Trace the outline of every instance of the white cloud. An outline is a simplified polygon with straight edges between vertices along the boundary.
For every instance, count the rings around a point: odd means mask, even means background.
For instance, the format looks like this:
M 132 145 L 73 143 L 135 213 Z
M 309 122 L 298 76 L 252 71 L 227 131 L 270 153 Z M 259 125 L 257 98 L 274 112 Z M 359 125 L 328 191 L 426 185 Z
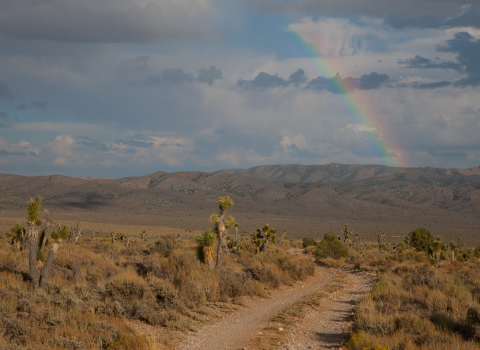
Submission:
M 312 17 L 304 17 L 300 23 L 289 24 L 288 29 L 302 37 L 305 42 L 313 47 L 320 55 L 329 57 L 336 56 L 352 56 L 357 54 L 362 51 L 367 51 L 371 48 L 373 40 L 384 40 L 386 37 L 385 32 L 369 26 L 363 26 L 357 25 L 344 18 L 337 18 L 321 17 L 315 22 Z

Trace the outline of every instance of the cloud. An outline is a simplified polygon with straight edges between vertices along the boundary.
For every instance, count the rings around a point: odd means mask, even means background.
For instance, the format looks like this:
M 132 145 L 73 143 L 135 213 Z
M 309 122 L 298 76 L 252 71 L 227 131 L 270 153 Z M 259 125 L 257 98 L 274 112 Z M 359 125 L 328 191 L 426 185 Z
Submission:
M 477 0 L 423 0 L 420 7 L 417 0 L 406 0 L 402 1 L 382 0 L 318 0 L 242 0 L 247 4 L 263 12 L 285 12 L 318 13 L 324 15 L 366 15 L 376 17 L 384 17 L 389 15 L 393 15 L 404 18 L 417 18 L 421 16 L 449 17 L 453 14 L 462 13 L 462 6 L 475 4 Z
M 420 88 L 433 88 L 451 85 L 458 87 L 480 86 L 480 40 L 476 40 L 472 35 L 466 32 L 459 32 L 455 34 L 453 39 L 447 40 L 445 44 L 437 47 L 437 51 L 456 54 L 455 62 L 449 61 L 441 61 L 437 62 L 427 58 L 422 57 L 418 55 L 411 59 L 405 60 L 399 60 L 398 63 L 402 65 L 406 65 L 406 68 L 429 69 L 452 69 L 460 73 L 466 74 L 466 77 L 452 82 L 444 81 L 427 85 L 423 84 Z
M 296 87 L 306 83 L 305 90 L 325 91 L 324 90 L 335 93 L 348 93 L 357 89 L 366 90 L 376 89 L 389 80 L 388 74 L 380 74 L 373 72 L 367 75 L 363 75 L 360 79 L 349 77 L 343 78 L 338 74 L 332 78 L 319 77 L 309 80 L 304 70 L 300 69 L 290 75 L 288 79 L 281 78 L 277 74 L 273 75 L 263 72 L 258 73 L 256 77 L 252 80 L 247 80 L 241 79 L 237 81 L 236 85 L 244 90 L 258 90 L 263 91 L 280 87 L 284 88 L 292 85 Z
M 371 74 L 361 76 L 361 77 L 357 82 L 359 89 L 366 90 L 376 89 L 380 87 L 381 85 L 389 80 L 389 76 L 386 74 L 379 74 L 375 72 L 369 73 Z
M 13 100 L 14 98 L 14 97 L 8 85 L 5 83 L 1 81 L 0 82 L 0 99 L 6 99 Z
M 84 136 L 79 136 L 77 137 L 83 141 L 78 142 L 78 144 L 83 146 L 88 147 L 94 148 L 98 150 L 106 151 L 110 148 L 104 143 L 101 143 L 94 140 L 88 137 Z
M 176 69 L 168 68 L 164 70 L 158 75 L 150 76 L 145 80 L 145 84 L 153 86 L 157 86 L 163 84 L 177 84 L 190 83 L 196 80 L 191 73 L 186 73 L 181 69 Z
M 459 14 L 455 14 L 452 16 L 445 15 L 441 17 L 429 15 L 426 15 L 414 17 L 406 17 L 388 16 L 383 23 L 395 29 L 418 28 L 422 29 L 433 28 L 443 28 L 441 29 L 452 28 L 467 27 L 480 28 L 480 11 L 478 7 L 469 6 L 466 11 L 464 11 Z
M 321 17 L 315 20 L 311 17 L 303 17 L 300 22 L 288 25 L 289 30 L 301 37 L 301 39 L 314 48 L 320 55 L 325 57 L 348 56 L 353 56 L 365 51 L 374 51 L 386 45 L 385 36 L 385 30 L 373 26 L 356 24 L 345 18 L 337 18 Z
M 207 83 L 211 86 L 214 82 L 214 81 L 219 79 L 223 79 L 223 74 L 221 70 L 216 68 L 215 66 L 212 66 L 208 69 L 202 69 L 198 71 L 198 75 L 197 80 L 198 82 Z
M 273 75 L 264 72 L 260 72 L 253 80 L 247 80 L 239 79 L 236 84 L 238 86 L 246 90 L 254 89 L 263 90 L 280 87 L 284 87 L 288 86 L 286 80 L 278 76 L 277 74 Z
M 154 146 L 154 142 L 150 142 L 134 140 L 128 140 L 118 139 L 114 141 L 116 142 L 114 143 L 126 145 L 134 147 L 148 148 L 152 148 Z
M 0 118 L 4 119 L 8 118 L 8 114 L 5 112 L 0 112 Z
M 68 0 L 42 0 L 31 3 L 20 0 L 13 2 L 7 2 L 3 1 L 0 7 L 0 34 L 23 40 L 44 40 L 66 42 L 99 43 L 139 43 L 164 42 L 207 39 L 214 36 L 213 30 L 199 19 L 210 9 L 210 0 Z
M 439 62 L 441 61 L 436 61 L 416 55 L 414 58 L 402 60 L 398 60 L 398 64 L 405 65 L 405 68 L 424 69 L 434 68 L 443 69 L 450 69 L 462 72 L 463 68 L 461 64 L 451 61 L 447 61 Z
M 378 89 L 381 85 L 389 80 L 389 76 L 386 74 L 380 74 L 373 72 L 367 75 L 364 75 L 360 78 L 347 77 L 343 78 L 338 74 L 336 76 L 329 78 L 322 77 L 320 76 L 309 81 L 305 88 L 306 90 L 327 91 L 340 94 L 349 93 L 355 90 L 365 90 Z
M 0 150 L 0 156 L 27 156 L 27 153 L 23 152 L 9 152 L 5 150 Z
M 308 77 L 303 69 L 299 69 L 290 75 L 288 79 L 281 78 L 277 74 L 273 75 L 263 72 L 258 73 L 256 77 L 252 80 L 239 79 L 236 84 L 239 88 L 240 87 L 245 90 L 255 89 L 264 91 L 263 90 L 281 87 L 287 87 L 292 85 L 297 86 L 304 83 L 308 82 Z
M 46 102 L 44 101 L 35 101 L 31 103 L 30 106 L 37 109 L 46 109 Z

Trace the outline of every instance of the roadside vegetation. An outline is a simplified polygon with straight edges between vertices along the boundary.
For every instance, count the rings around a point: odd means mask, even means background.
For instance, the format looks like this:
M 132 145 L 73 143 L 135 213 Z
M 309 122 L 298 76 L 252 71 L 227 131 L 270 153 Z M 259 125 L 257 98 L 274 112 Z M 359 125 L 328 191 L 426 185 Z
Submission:
M 163 338 L 152 339 L 132 332 L 131 322 L 164 328 L 170 331 L 194 331 L 224 313 L 233 311 L 240 297 L 247 296 L 268 297 L 270 291 L 282 285 L 291 285 L 298 280 L 303 280 L 314 273 L 314 265 L 310 258 L 287 254 L 290 244 L 285 234 L 278 234 L 277 230 L 265 225 L 250 235 L 238 233 L 238 225 L 233 217 L 225 215 L 227 209 L 232 209 L 233 201 L 227 197 L 219 197 L 220 215 L 210 217 L 214 226 L 197 237 L 182 239 L 175 235 L 164 235 L 151 240 L 147 231 L 128 236 L 113 232 L 106 238 L 94 233 L 87 236 L 83 234 L 80 223 L 73 227 L 61 225 L 47 212 L 41 210 L 41 197 L 29 201 L 26 221 L 17 225 L 0 240 L 0 349 L 9 349 L 154 349 L 174 348 L 175 343 L 168 334 Z
M 342 245 L 343 238 L 328 232 L 312 252 L 318 262 L 325 266 L 364 271 L 371 271 L 377 273 L 377 281 L 370 292 L 363 298 L 356 308 L 350 338 L 345 346 L 348 350 L 381 349 L 399 350 L 480 349 L 480 246 L 475 248 L 467 248 L 459 240 L 445 244 L 440 237 L 435 238 L 426 228 L 420 228 L 407 234 L 404 241 L 398 244 L 384 244 L 385 232 L 381 232 L 376 236 L 377 244 L 356 247 L 353 243 Z

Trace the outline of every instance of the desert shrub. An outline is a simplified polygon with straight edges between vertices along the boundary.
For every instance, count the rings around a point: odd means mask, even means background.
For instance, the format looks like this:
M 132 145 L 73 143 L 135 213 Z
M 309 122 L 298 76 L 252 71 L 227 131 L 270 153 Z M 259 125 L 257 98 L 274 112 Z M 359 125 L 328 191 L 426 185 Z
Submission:
M 349 255 L 348 249 L 347 249 L 332 231 L 324 234 L 324 238 L 317 245 L 317 250 L 313 253 L 318 262 L 318 260 L 330 257 L 335 259 L 339 259 L 343 257 L 348 257 Z
M 152 348 L 151 342 L 146 338 L 142 336 L 126 334 L 121 334 L 118 340 L 111 344 L 108 348 L 110 350 L 147 350 Z
M 113 298 L 113 300 L 128 301 L 135 300 L 143 298 L 147 290 L 147 283 L 144 279 L 133 272 L 125 272 L 114 277 L 111 281 L 106 284 L 105 289 L 107 295 Z
M 179 248 L 179 245 L 176 237 L 172 235 L 166 235 L 161 237 L 156 241 L 154 243 L 150 248 L 150 251 L 156 253 L 160 253 L 162 256 L 167 257 L 175 250 Z
M 308 247 L 309 246 L 314 246 L 316 245 L 316 241 L 312 238 L 308 237 L 304 237 L 302 241 L 302 244 L 304 248 Z
M 428 251 L 434 243 L 434 238 L 430 231 L 424 228 L 417 228 L 419 229 L 409 232 L 405 240 L 405 244 L 419 251 Z
M 351 336 L 351 337 L 347 343 L 346 346 L 348 350 L 363 350 L 368 347 L 371 343 L 370 339 L 364 335 L 360 333 L 356 333 Z

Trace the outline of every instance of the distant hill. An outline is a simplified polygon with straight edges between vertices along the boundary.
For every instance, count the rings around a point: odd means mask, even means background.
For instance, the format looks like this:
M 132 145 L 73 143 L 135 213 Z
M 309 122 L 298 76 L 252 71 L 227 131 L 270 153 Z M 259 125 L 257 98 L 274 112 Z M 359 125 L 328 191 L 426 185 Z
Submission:
M 440 235 L 453 238 L 463 237 L 467 242 L 480 244 L 480 167 L 463 170 L 426 168 L 392 168 L 374 165 L 345 165 L 334 163 L 321 166 L 285 165 L 261 166 L 244 170 L 223 170 L 215 173 L 193 172 L 166 173 L 158 172 L 140 177 L 132 177 L 119 179 L 73 178 L 59 175 L 26 177 L 16 175 L 0 174 L 0 216 L 12 216 L 23 217 L 26 203 L 31 196 L 40 195 L 44 198 L 44 207 L 50 209 L 56 217 L 82 221 L 153 225 L 202 230 L 211 226 L 207 216 L 218 211 L 216 200 L 219 196 L 229 195 L 234 199 L 235 205 L 231 212 L 240 224 L 240 229 L 250 232 L 266 223 L 280 229 L 286 229 L 292 237 L 314 236 L 318 238 L 330 229 L 339 232 L 346 223 L 368 241 L 373 241 L 378 230 L 387 231 L 389 239 L 398 240 L 411 230 L 420 227 L 428 227 L 435 236 Z
M 297 183 L 301 182 L 325 184 L 340 184 L 346 186 L 396 188 L 403 187 L 436 186 L 453 188 L 466 184 L 474 184 L 480 187 L 480 166 L 467 169 L 455 169 L 426 167 L 416 168 L 408 168 L 390 167 L 379 165 L 358 165 L 334 163 L 324 165 L 304 165 L 292 164 L 259 166 L 246 169 L 231 169 L 221 170 L 216 173 L 224 174 L 247 175 L 271 181 L 280 181 Z

